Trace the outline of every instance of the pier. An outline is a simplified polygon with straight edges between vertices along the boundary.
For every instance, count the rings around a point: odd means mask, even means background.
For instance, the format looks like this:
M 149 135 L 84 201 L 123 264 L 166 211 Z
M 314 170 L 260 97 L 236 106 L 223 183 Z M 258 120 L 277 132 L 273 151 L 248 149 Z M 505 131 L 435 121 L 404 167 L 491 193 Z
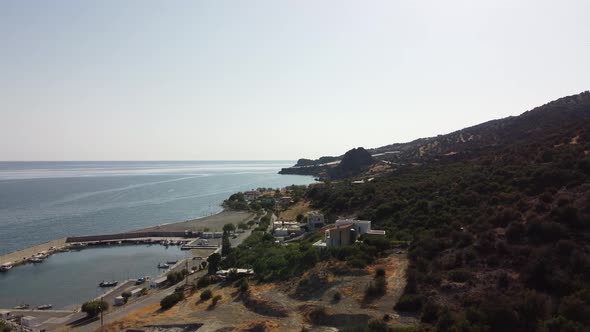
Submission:
M 0 256 L 0 264 L 12 262 L 11 263 L 15 266 L 25 263 L 33 256 L 41 252 L 45 252 L 48 254 L 52 254 L 59 251 L 67 248 L 66 238 L 62 238 L 57 240 L 51 241 L 41 244 L 27 248 L 19 250 Z

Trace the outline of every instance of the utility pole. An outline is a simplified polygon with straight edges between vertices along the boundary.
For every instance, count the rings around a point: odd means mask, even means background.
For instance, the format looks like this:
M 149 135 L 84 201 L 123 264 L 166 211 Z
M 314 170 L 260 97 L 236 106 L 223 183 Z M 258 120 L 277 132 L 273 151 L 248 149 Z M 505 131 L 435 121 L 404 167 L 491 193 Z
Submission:
M 101 296 L 99 307 L 100 309 L 100 314 L 101 326 L 101 330 L 102 330 L 104 325 L 103 324 L 103 305 L 102 305 L 104 301 L 103 300 L 103 296 Z
M 186 269 L 187 273 L 185 279 L 185 289 L 188 285 L 189 271 L 188 267 L 189 263 L 189 259 L 187 254 L 187 257 L 185 261 L 186 265 Z

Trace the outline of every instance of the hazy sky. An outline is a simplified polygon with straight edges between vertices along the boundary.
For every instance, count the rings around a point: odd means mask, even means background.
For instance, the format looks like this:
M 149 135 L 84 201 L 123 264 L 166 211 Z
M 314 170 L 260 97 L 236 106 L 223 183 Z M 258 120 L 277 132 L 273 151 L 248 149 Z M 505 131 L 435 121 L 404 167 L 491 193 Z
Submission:
M 47 1 L 1 0 L 0 9 L 0 160 L 290 159 L 341 154 L 355 146 L 374 147 L 445 133 L 495 118 L 516 115 L 554 99 L 590 89 L 590 1 L 470 1 L 394 1 L 217 1 Z

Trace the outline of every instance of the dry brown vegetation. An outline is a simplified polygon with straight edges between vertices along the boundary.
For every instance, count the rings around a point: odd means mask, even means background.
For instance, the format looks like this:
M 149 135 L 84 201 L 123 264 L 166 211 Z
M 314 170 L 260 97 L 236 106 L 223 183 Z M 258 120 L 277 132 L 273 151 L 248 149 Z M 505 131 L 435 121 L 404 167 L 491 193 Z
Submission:
M 389 323 L 393 326 L 413 324 L 414 320 L 397 316 L 392 308 L 405 286 L 404 274 L 408 264 L 406 256 L 393 254 L 379 259 L 374 264 L 364 269 L 349 268 L 344 262 L 333 260 L 319 264 L 298 278 L 291 278 L 287 282 L 251 284 L 246 294 L 242 294 L 230 283 L 216 285 L 210 288 L 214 295 L 221 295 L 222 299 L 212 308 L 210 301 L 199 300 L 199 291 L 190 296 L 169 310 L 161 312 L 157 303 L 133 312 L 124 318 L 105 326 L 105 331 L 122 331 L 129 328 L 140 328 L 145 326 L 179 324 L 204 324 L 198 331 L 300 331 L 302 327 L 310 327 L 319 325 L 337 327 L 363 326 L 371 319 L 382 319 L 386 314 L 394 318 Z M 364 297 L 365 290 L 377 267 L 384 267 L 388 281 L 387 294 L 368 302 Z M 300 288 L 300 282 L 315 278 L 311 286 L 316 282 L 325 284 L 316 291 L 304 296 L 297 292 L 307 292 L 308 288 Z M 340 300 L 336 301 L 333 296 L 337 292 L 341 294 Z

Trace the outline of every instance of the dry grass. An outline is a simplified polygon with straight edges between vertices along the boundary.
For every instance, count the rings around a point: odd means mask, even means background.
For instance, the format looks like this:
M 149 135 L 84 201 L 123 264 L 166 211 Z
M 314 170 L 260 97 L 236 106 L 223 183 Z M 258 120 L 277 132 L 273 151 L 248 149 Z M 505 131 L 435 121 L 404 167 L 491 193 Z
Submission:
M 297 203 L 292 205 L 286 210 L 280 213 L 280 214 L 279 218 L 285 220 L 296 220 L 297 215 L 301 214 L 305 216 L 311 209 L 308 202 L 305 202 L 301 201 Z

